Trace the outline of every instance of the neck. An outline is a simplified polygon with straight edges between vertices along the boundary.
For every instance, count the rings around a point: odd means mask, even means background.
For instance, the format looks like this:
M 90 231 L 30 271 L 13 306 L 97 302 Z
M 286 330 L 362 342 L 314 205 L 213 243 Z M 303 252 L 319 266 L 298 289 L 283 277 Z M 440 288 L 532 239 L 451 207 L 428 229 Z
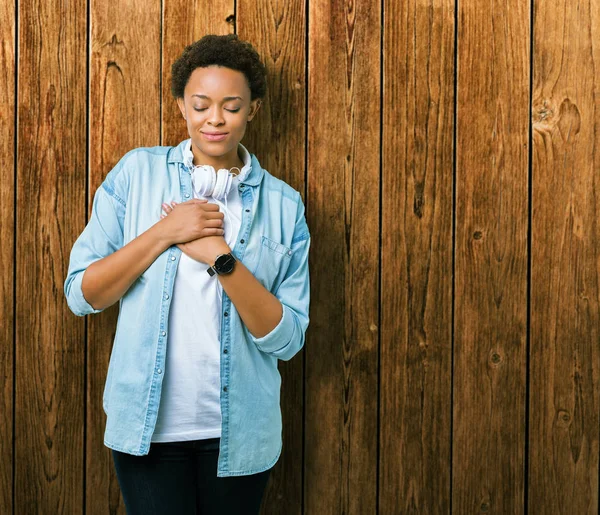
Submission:
M 192 143 L 193 163 L 195 166 L 204 165 L 212 166 L 216 171 L 223 168 L 228 169 L 235 167 L 239 168 L 241 170 L 244 165 L 244 163 L 240 156 L 239 146 L 229 153 L 222 156 L 207 156 L 200 152 Z

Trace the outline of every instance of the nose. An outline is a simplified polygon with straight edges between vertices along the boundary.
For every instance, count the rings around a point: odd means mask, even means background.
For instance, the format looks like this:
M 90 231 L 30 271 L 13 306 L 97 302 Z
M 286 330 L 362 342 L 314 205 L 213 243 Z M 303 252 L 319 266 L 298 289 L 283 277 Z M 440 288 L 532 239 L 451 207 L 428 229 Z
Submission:
M 208 121 L 208 123 L 215 126 L 220 124 L 223 123 L 223 118 L 221 113 L 217 106 L 215 108 L 211 110 L 210 115 Z

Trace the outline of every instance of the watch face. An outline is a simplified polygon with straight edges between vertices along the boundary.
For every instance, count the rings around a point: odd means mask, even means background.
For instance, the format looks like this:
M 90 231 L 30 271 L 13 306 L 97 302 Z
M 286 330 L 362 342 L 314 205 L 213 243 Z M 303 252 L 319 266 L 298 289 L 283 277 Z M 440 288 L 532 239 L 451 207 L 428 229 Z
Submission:
M 214 267 L 219 274 L 225 274 L 229 273 L 233 270 L 236 259 L 230 254 L 225 254 L 217 257 Z

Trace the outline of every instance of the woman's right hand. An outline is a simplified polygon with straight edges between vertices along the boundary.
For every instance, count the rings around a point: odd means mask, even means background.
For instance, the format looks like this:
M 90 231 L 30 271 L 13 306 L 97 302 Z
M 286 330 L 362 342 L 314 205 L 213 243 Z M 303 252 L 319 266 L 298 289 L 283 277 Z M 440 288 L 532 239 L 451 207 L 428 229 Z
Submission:
M 204 199 L 192 199 L 186 202 L 180 203 L 173 202 L 170 204 L 163 203 L 163 209 L 168 215 L 161 215 L 161 219 L 157 224 L 165 240 L 171 245 L 191 241 L 201 237 L 220 235 L 224 235 L 223 224 L 224 214 L 219 210 L 219 206 Z

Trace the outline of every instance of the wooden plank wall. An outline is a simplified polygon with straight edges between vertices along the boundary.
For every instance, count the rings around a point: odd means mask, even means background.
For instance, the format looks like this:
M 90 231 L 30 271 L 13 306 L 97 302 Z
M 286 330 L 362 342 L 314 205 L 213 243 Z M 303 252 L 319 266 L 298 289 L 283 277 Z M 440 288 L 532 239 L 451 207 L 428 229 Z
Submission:
M 86 346 L 84 321 L 71 315 L 61 292 L 72 243 L 84 226 L 86 194 L 86 9 L 85 3 L 67 2 L 50 3 L 34 0 L 18 3 L 17 117 L 15 224 L 15 353 L 13 500 L 15 513 L 36 513 L 41 507 L 48 513 L 76 513 L 82 508 L 84 496 L 85 392 L 85 370 Z
M 222 0 L 201 3 L 172 0 L 5 1 L 0 4 L 0 264 L 2 272 L 0 303 L 0 513 L 125 513 L 109 450 L 103 446 L 104 418 L 101 399 L 117 316 L 117 306 L 81 320 L 70 313 L 62 292 L 71 246 L 87 222 L 95 189 L 123 154 L 136 146 L 175 145 L 188 135 L 170 91 L 170 65 L 186 45 L 208 33 L 237 33 L 256 47 L 268 67 L 268 97 L 243 141 L 267 169 L 303 193 L 311 234 L 311 322 L 304 351 L 289 362 L 281 362 L 284 449 L 266 489 L 263 514 L 500 514 L 597 513 L 599 485 L 600 300 L 600 101 L 600 3 L 593 0 L 510 0 L 505 3 L 446 0 L 422 1 Z
M 0 136 L 0 228 L 0 286 L 0 447 L 0 506 L 8 513 L 12 513 L 13 501 L 13 456 L 14 376 L 13 371 L 14 355 L 14 231 L 15 213 L 14 209 L 15 177 L 15 79 L 16 59 L 15 4 L 11 1 L 5 1 L 0 6 Z
M 599 479 L 600 325 L 600 226 L 600 3 L 591 0 L 575 3 L 565 0 L 536 3 L 534 8 L 533 57 L 532 111 L 533 143 L 531 185 L 530 259 L 532 264 L 530 279 L 530 339 L 529 474 L 527 478 L 531 511 L 538 513 L 598 513 Z
M 457 65 L 457 112 L 470 113 L 456 119 L 456 140 L 455 267 L 453 383 L 453 462 L 452 479 L 453 509 L 460 513 L 486 512 L 501 513 L 518 513 L 524 503 L 525 438 L 527 399 L 525 395 L 527 364 L 527 263 L 528 198 L 529 56 L 530 46 L 529 3 L 510 0 L 501 6 L 491 3 L 484 10 L 459 2 L 458 11 L 459 35 L 464 29 L 465 37 L 458 40 Z
M 456 179 L 453 153 L 455 94 L 456 39 L 455 3 L 450 0 L 440 0 L 428 6 L 415 2 L 386 4 L 384 9 L 382 127 L 382 196 L 380 326 L 379 513 L 450 513 L 452 506 L 451 478 L 453 467 L 460 466 L 460 461 L 452 461 L 452 330 L 453 220 L 453 184 Z

